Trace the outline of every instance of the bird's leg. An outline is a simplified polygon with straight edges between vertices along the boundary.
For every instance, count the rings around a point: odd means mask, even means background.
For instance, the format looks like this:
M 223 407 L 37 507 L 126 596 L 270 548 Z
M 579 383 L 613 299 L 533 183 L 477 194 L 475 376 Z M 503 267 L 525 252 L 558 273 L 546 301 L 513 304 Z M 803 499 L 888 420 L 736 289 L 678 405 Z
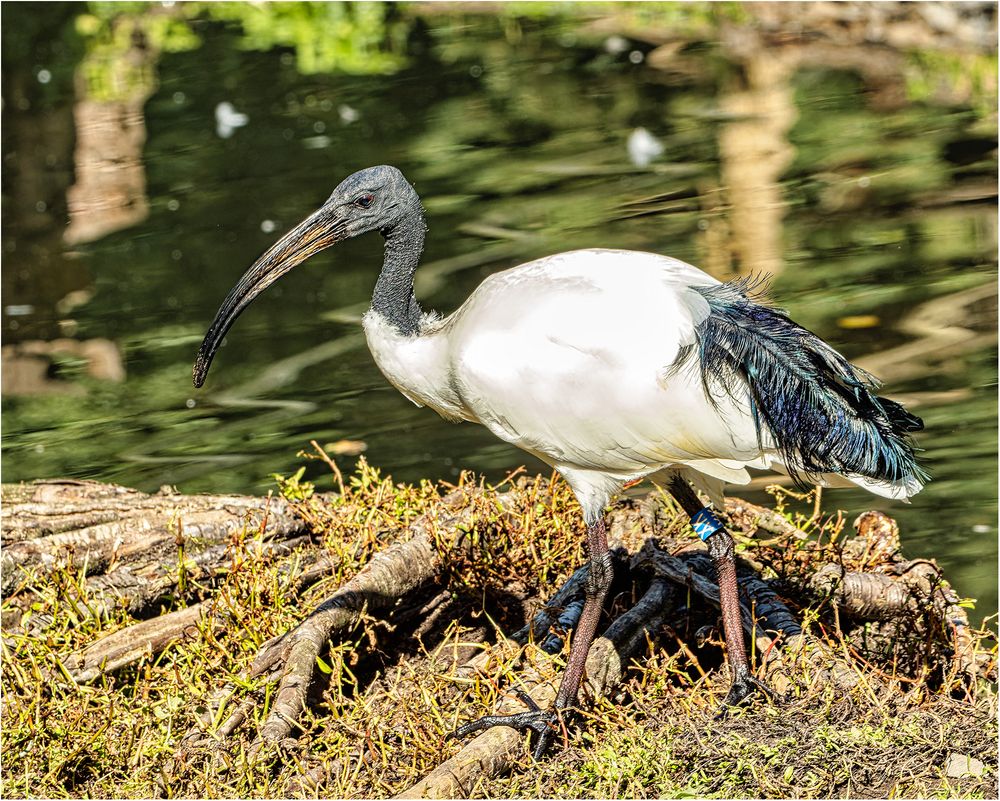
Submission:
M 750 669 L 744 640 L 734 555 L 734 542 L 730 534 L 716 517 L 704 506 L 688 483 L 680 477 L 675 477 L 669 487 L 671 493 L 691 518 L 692 525 L 699 536 L 707 545 L 716 569 L 719 588 L 721 614 L 732 683 L 724 702 L 724 708 L 738 704 L 755 689 L 759 689 L 773 701 L 778 697 L 769 687 L 754 676 Z
M 536 760 L 540 758 L 561 726 L 563 713 L 572 708 L 576 701 L 589 651 L 607 594 L 613 579 L 613 563 L 607 542 L 606 527 L 602 517 L 587 526 L 589 569 L 585 584 L 585 601 L 578 625 L 573 635 L 569 658 L 553 706 L 550 710 L 542 710 L 524 693 L 517 694 L 529 707 L 529 712 L 500 716 L 496 715 L 486 716 L 465 724 L 449 734 L 448 738 L 457 738 L 496 726 L 506 726 L 520 730 L 534 730 L 537 736 L 533 754 Z

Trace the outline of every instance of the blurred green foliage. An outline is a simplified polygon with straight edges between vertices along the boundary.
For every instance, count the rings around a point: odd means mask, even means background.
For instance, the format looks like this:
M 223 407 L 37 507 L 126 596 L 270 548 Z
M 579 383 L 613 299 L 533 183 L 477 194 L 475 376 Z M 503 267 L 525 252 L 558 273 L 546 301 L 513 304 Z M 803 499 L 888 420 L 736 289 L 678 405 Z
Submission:
M 189 13 L 198 13 L 209 19 L 238 23 L 243 32 L 242 47 L 264 51 L 280 46 L 294 48 L 298 70 L 304 74 L 338 71 L 362 75 L 395 72 L 405 63 L 405 47 L 409 24 L 394 18 L 392 4 L 372 2 L 334 2 L 222 3 L 192 3 Z
M 155 52 L 177 53 L 199 47 L 203 41 L 196 24 L 200 21 L 217 21 L 235 26 L 241 33 L 240 46 L 249 50 L 268 51 L 279 46 L 294 51 L 298 71 L 305 74 L 339 71 L 351 74 L 377 74 L 393 72 L 405 63 L 404 51 L 410 24 L 394 18 L 392 4 L 373 2 L 288 2 L 266 3 L 225 2 L 186 2 L 163 6 L 140 2 L 90 2 L 76 18 L 76 30 L 86 43 L 87 55 L 81 68 L 91 97 L 103 100 L 127 97 L 153 86 L 155 79 L 152 64 L 122 57 L 137 47 Z
M 906 73 L 906 83 L 909 96 L 916 101 L 926 101 L 942 98 L 957 98 L 972 106 L 980 117 L 995 116 L 997 110 L 998 90 L 998 53 L 959 52 L 923 49 L 911 51 L 908 55 L 909 64 Z
M 156 55 L 160 52 L 181 52 L 199 47 L 200 42 L 187 23 L 165 9 L 151 10 L 146 3 L 123 3 L 100 2 L 88 4 L 88 12 L 76 17 L 76 30 L 86 43 L 86 55 L 80 65 L 79 73 L 89 98 L 100 101 L 120 100 L 150 94 L 156 86 Z M 128 57 L 129 53 L 143 54 L 139 57 Z
M 668 28 L 681 37 L 704 31 L 722 22 L 744 23 L 752 18 L 744 3 L 725 0 L 721 2 L 617 2 L 613 0 L 597 0 L 577 1 L 541 0 L 537 2 L 511 2 L 496 4 L 495 13 L 499 16 L 509 18 L 544 19 L 564 19 L 577 20 L 602 16 L 613 16 L 621 22 L 628 25 Z M 412 13 L 419 13 L 424 3 L 404 3 Z

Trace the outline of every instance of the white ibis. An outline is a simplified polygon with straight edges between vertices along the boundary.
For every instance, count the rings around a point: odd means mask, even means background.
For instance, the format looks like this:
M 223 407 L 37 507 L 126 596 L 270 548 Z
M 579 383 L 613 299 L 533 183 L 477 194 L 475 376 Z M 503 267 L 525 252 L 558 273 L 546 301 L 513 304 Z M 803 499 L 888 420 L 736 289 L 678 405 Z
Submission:
M 416 405 L 429 407 L 448 420 L 476 422 L 554 467 L 569 483 L 582 508 L 587 532 L 589 567 L 585 604 L 553 710 L 533 708 L 513 716 L 487 716 L 460 727 L 456 737 L 499 724 L 536 732 L 535 756 L 542 754 L 563 714 L 575 704 L 586 658 L 613 574 L 603 518 L 605 508 L 625 484 L 649 476 L 664 482 L 690 516 L 695 532 L 706 541 L 718 571 L 723 624 L 732 681 L 725 703 L 737 704 L 755 688 L 771 693 L 750 671 L 743 642 L 731 535 L 691 489 L 692 483 L 719 504 L 724 484 L 747 484 L 748 468 L 771 469 L 824 485 L 857 485 L 886 498 L 906 498 L 919 491 L 925 479 L 907 435 L 923 425 L 898 404 L 875 394 L 876 382 L 811 332 L 754 298 L 746 282 L 721 283 L 688 263 L 651 253 L 601 249 L 578 250 L 545 257 L 487 277 L 458 310 L 446 317 L 423 313 L 413 293 L 426 228 L 419 196 L 397 168 L 378 165 L 347 177 L 319 209 L 283 237 L 253 264 L 224 300 L 200 348 L 193 371 L 195 386 L 202 386 L 216 349 L 239 314 L 268 286 L 310 256 L 339 241 L 377 229 L 385 239 L 384 261 L 363 326 L 375 361 L 388 380 Z

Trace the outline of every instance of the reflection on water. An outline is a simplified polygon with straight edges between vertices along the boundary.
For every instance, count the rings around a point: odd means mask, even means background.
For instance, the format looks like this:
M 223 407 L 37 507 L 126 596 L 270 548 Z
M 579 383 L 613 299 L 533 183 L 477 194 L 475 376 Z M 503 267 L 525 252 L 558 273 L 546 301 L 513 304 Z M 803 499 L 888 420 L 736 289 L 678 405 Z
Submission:
M 158 55 L 138 21 L 129 15 L 121 15 L 113 24 L 112 37 L 122 41 L 121 48 L 103 48 L 91 53 L 76 70 L 74 116 L 76 141 L 74 155 L 75 182 L 67 191 L 69 222 L 63 238 L 69 245 L 86 243 L 142 222 L 149 215 L 143 149 L 146 140 L 144 104 L 156 88 L 155 65 Z
M 296 41 L 270 15 L 295 15 L 297 4 L 210 7 L 227 22 L 188 19 L 201 8 L 187 3 L 99 19 L 76 7 L 46 17 L 5 4 L 4 24 L 3 480 L 56 476 L 98 477 L 150 490 L 168 482 L 185 491 L 261 492 L 273 486 L 269 473 L 293 471 L 310 439 L 336 445 L 345 468 L 359 450 L 400 479 L 449 478 L 465 467 L 496 477 L 528 459 L 476 426 L 448 424 L 399 397 L 372 365 L 359 330 L 381 254 L 376 236 L 345 243 L 272 287 L 231 331 L 205 392 L 190 388 L 190 362 L 208 322 L 235 279 L 274 239 L 313 209 L 343 176 L 366 165 L 389 162 L 401 167 L 424 197 L 431 231 L 416 289 L 427 307 L 450 311 L 489 273 L 547 253 L 592 245 L 660 251 L 701 265 L 717 276 L 769 272 L 774 297 L 798 319 L 878 375 L 927 422 L 920 442 L 933 482 L 907 507 L 846 490 L 825 498 L 852 513 L 876 504 L 901 518 L 910 553 L 934 555 L 985 615 L 996 608 L 996 174 L 995 37 L 982 39 L 982 7 L 962 6 L 949 24 L 909 6 L 867 4 L 867 17 L 838 22 L 805 5 L 792 34 L 773 5 L 762 5 L 757 23 L 733 6 L 709 13 L 694 5 L 626 7 L 610 18 L 590 20 L 550 10 L 531 20 L 408 7 L 402 12 L 366 3 L 357 31 L 328 52 L 314 37 Z
M 779 180 L 794 159 L 795 152 L 787 137 L 797 117 L 791 83 L 796 65 L 785 48 L 776 54 L 770 49 L 755 47 L 742 62 L 741 86 L 722 95 L 719 102 L 720 108 L 731 120 L 722 125 L 719 132 L 719 154 L 721 178 L 730 206 L 727 218 L 730 234 L 730 249 L 738 260 L 741 272 L 776 276 L 783 268 L 783 221 L 786 203 Z

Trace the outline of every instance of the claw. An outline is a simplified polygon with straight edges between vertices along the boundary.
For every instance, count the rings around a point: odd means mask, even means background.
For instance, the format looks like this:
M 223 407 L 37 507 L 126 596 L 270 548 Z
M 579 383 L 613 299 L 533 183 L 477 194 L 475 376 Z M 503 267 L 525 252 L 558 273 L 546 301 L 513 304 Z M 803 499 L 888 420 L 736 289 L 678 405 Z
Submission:
M 520 689 L 515 688 L 513 691 L 517 698 L 528 707 L 531 711 L 540 712 L 541 709 L 531 696 L 526 692 Z
M 515 690 L 517 697 L 529 707 L 528 711 L 509 715 L 488 715 L 469 722 L 457 728 L 445 736 L 446 740 L 463 738 L 474 733 L 498 726 L 505 726 L 520 731 L 533 731 L 537 736 L 532 757 L 539 762 L 551 742 L 554 733 L 559 730 L 561 715 L 555 710 L 542 710 L 526 692 Z
M 762 691 L 771 703 L 781 704 L 783 699 L 765 683 L 758 679 L 746 667 L 741 670 L 737 667 L 737 672 L 720 709 L 715 716 L 717 720 L 726 716 L 731 708 L 740 704 L 752 693 L 756 690 Z

